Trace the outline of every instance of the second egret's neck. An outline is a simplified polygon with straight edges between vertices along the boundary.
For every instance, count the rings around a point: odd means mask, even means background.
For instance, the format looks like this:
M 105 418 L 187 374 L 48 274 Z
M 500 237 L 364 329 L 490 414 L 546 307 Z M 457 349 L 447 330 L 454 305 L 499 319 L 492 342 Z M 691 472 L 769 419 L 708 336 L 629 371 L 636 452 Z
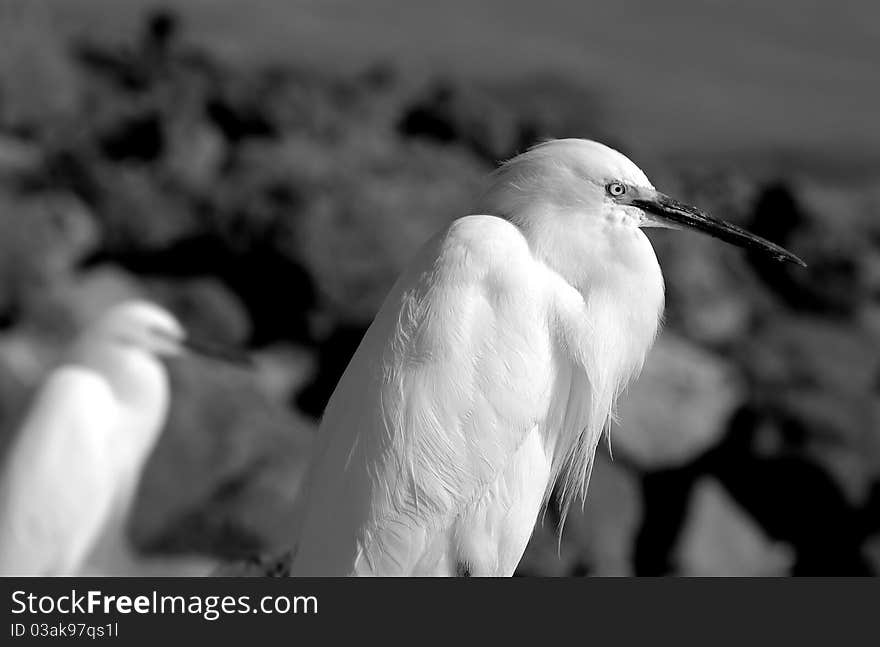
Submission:
M 150 451 L 165 422 L 168 410 L 169 390 L 167 371 L 159 359 L 152 354 L 132 346 L 100 340 L 84 339 L 76 348 L 71 358 L 72 362 L 94 370 L 106 378 L 124 412 L 131 417 L 123 433 L 140 434 L 144 445 L 143 450 Z
M 90 567 L 99 572 L 113 572 L 114 565 L 125 564 L 132 552 L 126 529 L 146 464 L 161 435 L 167 419 L 169 396 L 168 376 L 165 368 L 157 357 L 141 349 L 100 339 L 85 338 L 76 346 L 69 361 L 94 371 L 106 379 L 118 404 L 116 425 L 109 440 L 117 477 L 113 494 L 113 504 L 97 543 L 93 548 L 89 560 Z

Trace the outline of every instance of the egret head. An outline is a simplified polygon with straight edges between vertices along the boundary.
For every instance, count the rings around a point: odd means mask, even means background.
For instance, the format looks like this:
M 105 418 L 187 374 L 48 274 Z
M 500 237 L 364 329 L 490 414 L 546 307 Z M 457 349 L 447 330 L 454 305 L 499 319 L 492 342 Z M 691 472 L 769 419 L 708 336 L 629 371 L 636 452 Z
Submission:
M 565 259 L 565 255 L 589 254 L 591 258 L 608 260 L 634 253 L 648 243 L 638 228 L 646 227 L 687 228 L 698 230 L 732 244 L 768 254 L 775 259 L 805 265 L 798 257 L 775 244 L 724 221 L 712 217 L 697 208 L 679 202 L 656 190 L 642 171 L 624 155 L 600 143 L 579 139 L 563 139 L 545 142 L 508 161 L 494 173 L 480 204 L 482 212 L 505 217 L 519 226 L 539 249 L 544 246 L 543 256 L 562 255 L 558 262 L 568 266 L 576 263 L 575 258 Z
M 183 327 L 171 313 L 157 305 L 147 301 L 128 301 L 112 307 L 98 320 L 88 335 L 91 339 L 97 339 L 117 345 L 143 351 L 156 356 L 175 356 L 190 352 L 234 363 L 249 363 L 247 356 L 236 350 L 223 348 L 215 344 L 198 340 L 187 334 Z

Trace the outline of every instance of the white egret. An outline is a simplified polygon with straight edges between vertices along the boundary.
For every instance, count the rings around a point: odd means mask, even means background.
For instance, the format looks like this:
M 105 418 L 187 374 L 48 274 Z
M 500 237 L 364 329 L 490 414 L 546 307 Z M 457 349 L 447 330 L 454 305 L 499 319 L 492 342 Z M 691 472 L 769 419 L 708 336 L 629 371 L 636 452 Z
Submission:
M 307 486 L 304 514 L 291 570 L 294 575 L 511 575 L 519 562 L 541 508 L 557 483 L 564 512 L 574 498 L 585 496 L 596 445 L 607 426 L 617 396 L 640 369 L 655 336 L 663 306 L 663 279 L 653 248 L 639 227 L 695 228 L 733 244 L 767 252 L 778 259 L 804 264 L 788 251 L 657 192 L 643 172 L 624 155 L 593 141 L 571 139 L 546 142 L 505 163 L 491 178 L 476 214 L 455 221 L 424 246 L 392 289 L 333 393 L 320 426 L 319 444 Z
M 171 314 L 151 303 L 133 300 L 111 308 L 78 338 L 65 362 L 47 377 L 9 448 L 0 480 L 0 576 L 24 575 L 127 574 L 105 570 L 106 565 L 131 563 L 130 550 L 125 539 L 125 525 L 146 462 L 164 427 L 169 405 L 168 375 L 159 358 L 192 350 L 231 359 L 237 358 L 200 342 L 194 342 Z

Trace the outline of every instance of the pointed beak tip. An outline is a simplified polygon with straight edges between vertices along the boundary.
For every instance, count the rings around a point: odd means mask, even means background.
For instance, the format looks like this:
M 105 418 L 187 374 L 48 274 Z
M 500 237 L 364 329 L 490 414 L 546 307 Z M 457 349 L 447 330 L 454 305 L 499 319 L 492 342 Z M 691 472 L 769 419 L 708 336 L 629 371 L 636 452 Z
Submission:
M 631 204 L 665 221 L 680 227 L 695 229 L 723 241 L 749 250 L 756 253 L 767 255 L 779 262 L 789 262 L 804 268 L 808 265 L 796 255 L 770 241 L 749 232 L 731 223 L 710 216 L 698 208 L 680 202 L 656 191 L 651 198 L 633 200 Z
M 789 263 L 806 269 L 808 266 L 806 262 L 796 255 L 786 250 L 786 253 L 773 254 L 773 259 L 781 263 Z

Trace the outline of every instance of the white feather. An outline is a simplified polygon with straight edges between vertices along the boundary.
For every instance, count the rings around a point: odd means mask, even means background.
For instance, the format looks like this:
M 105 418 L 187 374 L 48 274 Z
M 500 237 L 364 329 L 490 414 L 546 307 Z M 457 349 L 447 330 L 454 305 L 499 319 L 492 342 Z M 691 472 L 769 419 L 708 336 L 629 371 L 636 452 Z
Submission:
M 510 575 L 517 565 L 542 506 L 558 480 L 565 510 L 574 498 L 585 494 L 596 446 L 612 414 L 615 398 L 639 369 L 654 338 L 663 301 L 662 278 L 651 246 L 627 213 L 605 208 L 604 187 L 594 192 L 590 172 L 650 186 L 643 174 L 623 156 L 597 144 L 575 140 L 542 145 L 508 163 L 494 175 L 479 209 L 486 214 L 461 218 L 425 245 L 391 291 L 334 392 L 321 425 L 320 442 L 306 490 L 306 509 L 292 572 L 301 575 Z
M 168 408 L 168 383 L 165 369 L 155 355 L 180 351 L 173 339 L 182 337 L 182 331 L 171 315 L 150 303 L 134 302 L 118 305 L 99 319 L 74 345 L 69 358 L 49 375 L 36 396 L 6 456 L 0 480 L 0 575 L 132 575 L 133 553 L 124 531 L 145 463 L 162 431 Z

